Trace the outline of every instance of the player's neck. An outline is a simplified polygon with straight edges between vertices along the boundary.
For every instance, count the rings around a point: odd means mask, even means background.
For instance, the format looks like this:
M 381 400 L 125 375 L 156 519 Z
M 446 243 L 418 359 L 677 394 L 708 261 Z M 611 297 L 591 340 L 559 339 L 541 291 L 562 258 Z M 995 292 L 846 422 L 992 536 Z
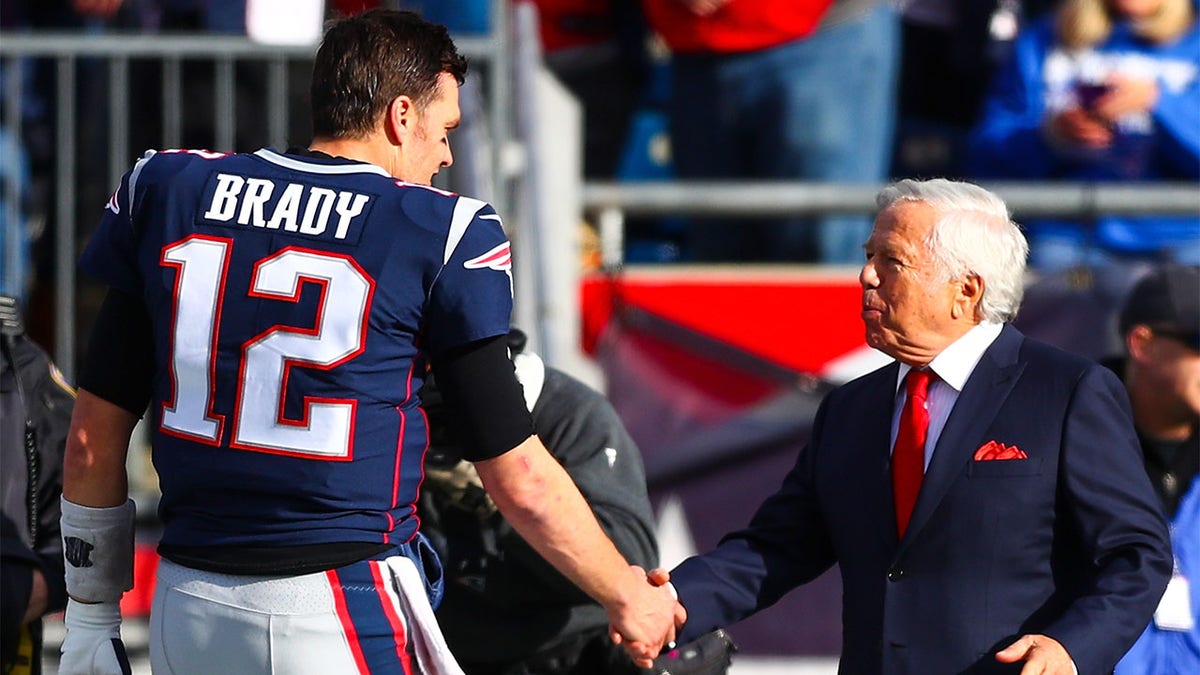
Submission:
M 383 150 L 380 145 L 369 138 L 315 138 L 309 146 L 309 150 L 325 153 L 334 157 L 340 157 L 351 160 L 369 163 L 380 167 L 392 173 L 390 153 Z

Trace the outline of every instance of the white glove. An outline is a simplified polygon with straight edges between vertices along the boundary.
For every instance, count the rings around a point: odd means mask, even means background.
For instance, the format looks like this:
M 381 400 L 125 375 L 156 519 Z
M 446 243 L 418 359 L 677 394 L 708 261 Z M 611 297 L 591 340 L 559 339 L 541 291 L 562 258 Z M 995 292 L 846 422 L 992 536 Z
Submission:
M 60 675 L 131 675 L 131 668 L 120 635 L 121 616 L 119 602 L 107 602 L 91 604 L 68 599 L 64 622 L 67 632 L 61 646 Z

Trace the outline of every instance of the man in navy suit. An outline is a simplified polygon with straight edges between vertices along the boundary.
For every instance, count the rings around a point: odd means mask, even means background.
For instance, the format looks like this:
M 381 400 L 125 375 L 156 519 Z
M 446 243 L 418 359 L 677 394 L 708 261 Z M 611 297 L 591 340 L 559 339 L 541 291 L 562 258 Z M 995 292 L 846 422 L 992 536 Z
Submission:
M 839 672 L 857 674 L 1032 673 L 1090 675 L 1109 672 L 1149 620 L 1172 572 L 1167 528 L 1143 466 L 1126 395 L 1119 380 L 1103 366 L 1028 339 L 1010 325 L 1021 300 L 1028 245 L 999 198 L 977 186 L 943 180 L 903 181 L 883 189 L 860 277 L 867 343 L 897 360 L 828 394 L 816 417 L 812 437 L 778 491 L 764 502 L 746 529 L 727 535 L 714 551 L 684 561 L 670 576 L 687 616 L 680 641 L 742 620 L 838 563 L 843 581 L 843 647 Z

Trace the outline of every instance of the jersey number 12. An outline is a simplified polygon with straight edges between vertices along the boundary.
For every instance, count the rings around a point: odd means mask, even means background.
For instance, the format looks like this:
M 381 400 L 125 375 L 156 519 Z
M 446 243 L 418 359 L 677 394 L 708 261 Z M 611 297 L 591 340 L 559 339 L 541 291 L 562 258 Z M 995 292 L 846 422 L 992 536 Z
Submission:
M 242 345 L 230 447 L 306 458 L 349 461 L 353 455 L 353 430 L 357 400 L 305 396 L 302 419 L 294 420 L 283 417 L 285 393 L 290 369 L 295 366 L 329 370 L 361 354 L 365 345 L 366 319 L 374 288 L 373 280 L 348 256 L 290 246 L 256 262 L 246 297 L 298 302 L 303 281 L 323 285 L 315 327 L 271 326 Z M 194 235 L 164 247 L 160 265 L 177 269 L 170 361 L 173 395 L 164 405 L 160 423 L 164 432 L 206 444 L 221 445 L 225 431 L 225 416 L 213 413 L 217 344 L 229 262 L 234 243 L 231 239 Z

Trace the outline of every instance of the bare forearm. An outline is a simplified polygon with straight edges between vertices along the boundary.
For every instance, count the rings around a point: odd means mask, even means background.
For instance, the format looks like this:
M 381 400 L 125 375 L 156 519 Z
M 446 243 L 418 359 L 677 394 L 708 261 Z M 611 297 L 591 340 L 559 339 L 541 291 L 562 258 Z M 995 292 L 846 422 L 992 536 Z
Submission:
M 543 447 L 535 436 L 501 457 L 477 463 L 477 468 L 486 488 L 508 521 L 542 556 L 589 595 L 608 608 L 621 604 L 628 595 L 629 585 L 628 563 L 603 532 L 589 507 L 568 475 Z
M 586 502 L 566 472 L 549 453 L 536 436 L 532 436 L 515 448 L 497 457 L 475 463 L 486 489 L 509 522 L 543 557 L 606 609 L 614 634 L 622 639 L 639 667 L 649 667 L 652 659 L 666 643 L 674 640 L 674 615 L 677 604 L 665 589 L 652 587 L 646 580 L 644 569 L 630 566 L 603 532 Z
M 119 407 L 80 388 L 75 404 L 64 457 L 63 480 L 63 496 L 69 501 L 85 506 L 101 508 L 123 505 L 129 496 L 125 465 L 128 444 L 138 417 Z

